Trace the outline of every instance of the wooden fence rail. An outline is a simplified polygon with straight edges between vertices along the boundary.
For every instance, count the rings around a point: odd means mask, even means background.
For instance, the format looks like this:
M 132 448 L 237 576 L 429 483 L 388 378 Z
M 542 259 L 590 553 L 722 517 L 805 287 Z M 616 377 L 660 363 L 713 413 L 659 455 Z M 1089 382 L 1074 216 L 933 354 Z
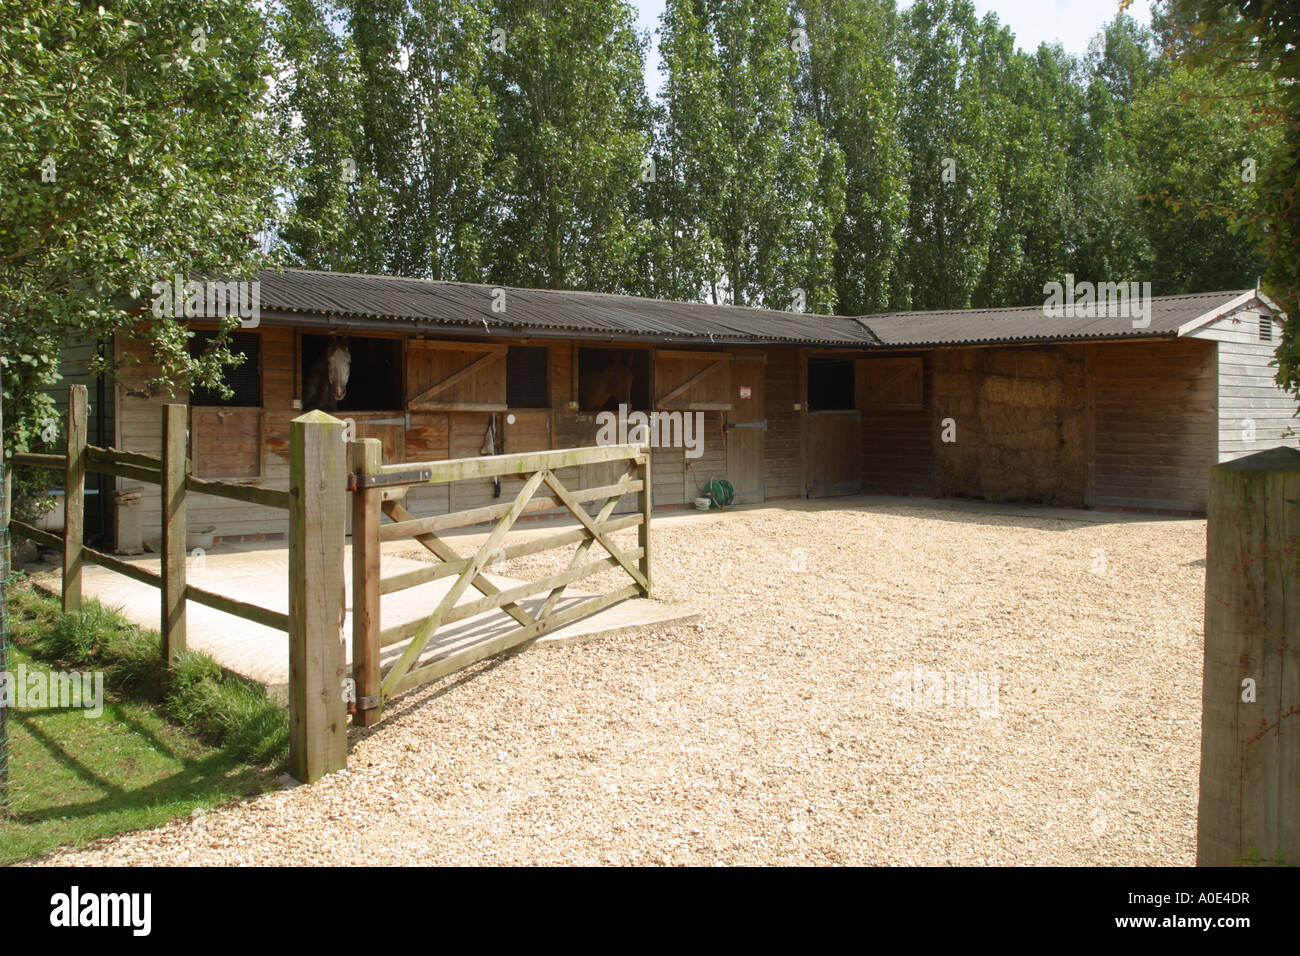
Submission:
M 81 568 L 86 559 L 136 581 L 159 589 L 163 661 L 169 665 L 186 648 L 186 602 L 192 601 L 286 633 L 291 632 L 290 615 L 200 588 L 186 582 L 186 493 L 191 491 L 289 510 L 293 497 L 288 490 L 258 488 L 192 477 L 187 457 L 187 407 L 176 403 L 162 406 L 163 454 L 156 456 L 91 445 L 86 442 L 86 387 L 77 385 L 69 389 L 65 454 L 21 453 L 11 456 L 12 465 L 61 471 L 64 478 L 64 530 L 60 536 L 11 518 L 10 526 L 17 535 L 62 553 L 61 598 L 65 612 L 81 607 Z M 163 500 L 161 570 L 154 570 L 86 546 L 83 539 L 84 479 L 86 471 L 108 474 L 158 486 Z
M 43 546 L 59 550 L 63 556 L 61 590 L 63 609 L 72 610 L 81 605 L 81 564 L 88 559 L 119 574 L 160 589 L 160 618 L 165 660 L 171 662 L 185 647 L 185 603 L 190 600 L 262 625 L 288 632 L 288 615 L 199 588 L 186 583 L 185 511 L 187 491 L 229 498 L 289 510 L 290 492 L 194 478 L 187 457 L 187 407 L 176 403 L 162 406 L 163 455 L 157 456 L 92 445 L 85 442 L 86 387 L 73 385 L 69 390 L 66 453 L 17 453 L 10 459 L 15 466 L 42 468 L 64 472 L 64 532 L 60 537 L 19 521 L 11 521 L 11 527 L 21 536 Z M 164 504 L 160 571 L 155 571 L 85 546 L 83 539 L 83 508 L 75 503 L 84 500 L 84 476 L 87 471 L 112 475 L 159 486 Z

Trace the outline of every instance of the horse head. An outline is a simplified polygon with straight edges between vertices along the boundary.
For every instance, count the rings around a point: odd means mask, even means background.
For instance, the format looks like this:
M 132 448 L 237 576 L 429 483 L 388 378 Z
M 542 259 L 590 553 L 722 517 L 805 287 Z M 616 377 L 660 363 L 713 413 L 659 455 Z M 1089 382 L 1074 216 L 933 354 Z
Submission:
M 350 353 L 346 339 L 331 339 L 326 358 L 329 388 L 329 393 L 335 402 L 342 401 L 346 393 L 350 375 Z

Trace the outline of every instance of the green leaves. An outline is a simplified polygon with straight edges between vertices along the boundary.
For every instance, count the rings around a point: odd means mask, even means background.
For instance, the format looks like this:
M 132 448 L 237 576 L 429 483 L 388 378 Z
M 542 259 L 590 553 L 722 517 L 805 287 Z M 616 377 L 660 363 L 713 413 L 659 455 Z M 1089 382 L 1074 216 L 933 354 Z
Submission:
M 154 348 L 158 389 L 216 369 L 216 362 L 193 364 L 184 351 L 162 345 L 177 328 L 171 319 L 145 322 L 121 294 L 182 272 L 247 274 L 262 262 L 254 238 L 268 219 L 274 187 L 284 176 L 281 151 L 264 115 L 261 97 L 272 67 L 262 48 L 266 24 L 249 0 L 128 0 L 111 12 L 65 4 L 46 5 L 14 0 L 0 19 L 0 218 L 0 310 L 5 350 L 36 359 L 9 364 L 4 384 L 6 448 L 28 442 L 41 389 L 56 381 L 59 351 L 74 339 L 106 339 L 116 334 L 139 337 Z M 190 22 L 211 25 L 205 54 L 191 49 Z M 189 60 L 188 71 L 175 68 L 181 56 Z

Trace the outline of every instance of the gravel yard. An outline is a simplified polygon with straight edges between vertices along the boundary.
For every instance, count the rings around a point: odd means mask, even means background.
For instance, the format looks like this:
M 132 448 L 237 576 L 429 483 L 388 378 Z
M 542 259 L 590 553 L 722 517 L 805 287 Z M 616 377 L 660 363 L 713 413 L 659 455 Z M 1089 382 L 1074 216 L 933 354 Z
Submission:
M 48 858 L 58 864 L 976 864 L 1193 865 L 1198 778 L 1205 525 L 1204 520 L 1063 520 L 930 502 L 842 499 L 657 519 L 652 541 L 656 597 L 702 608 L 702 623 L 501 657 L 396 700 L 378 729 L 352 732 L 349 772 L 215 810 L 193 820 Z M 497 565 L 493 570 L 520 578 L 563 567 L 568 550 Z M 611 570 L 590 588 L 626 580 Z

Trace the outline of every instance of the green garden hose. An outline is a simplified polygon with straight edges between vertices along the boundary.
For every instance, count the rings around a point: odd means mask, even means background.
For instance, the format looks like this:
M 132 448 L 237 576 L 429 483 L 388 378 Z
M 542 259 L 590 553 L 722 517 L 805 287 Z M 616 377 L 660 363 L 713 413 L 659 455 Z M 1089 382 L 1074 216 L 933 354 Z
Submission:
M 731 483 L 725 480 L 712 479 L 706 487 L 708 496 L 717 508 L 724 508 L 733 503 L 735 495 L 734 488 Z

